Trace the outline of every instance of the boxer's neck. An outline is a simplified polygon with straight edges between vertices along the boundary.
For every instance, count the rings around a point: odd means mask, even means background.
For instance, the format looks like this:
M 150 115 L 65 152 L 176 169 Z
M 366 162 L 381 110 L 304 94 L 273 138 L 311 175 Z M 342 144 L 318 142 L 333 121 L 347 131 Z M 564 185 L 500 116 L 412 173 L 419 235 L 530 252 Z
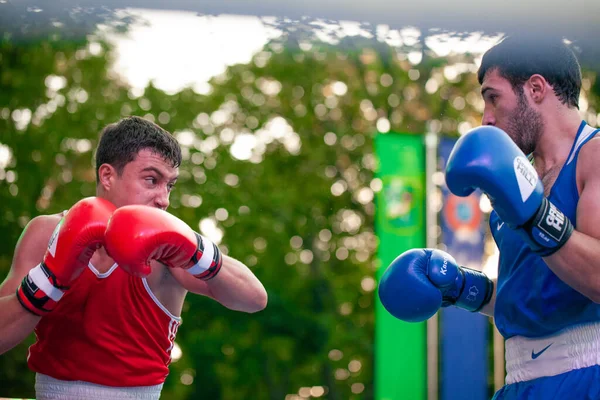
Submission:
M 568 109 L 568 111 L 557 111 L 554 115 L 544 117 L 544 129 L 539 141 L 536 145 L 533 155 L 533 164 L 541 177 L 553 170 L 562 168 L 569 154 L 577 135 L 581 120 L 577 109 Z
M 114 264 L 114 260 L 108 255 L 103 247 L 100 247 L 94 254 L 90 262 L 98 272 L 103 273 L 107 272 Z

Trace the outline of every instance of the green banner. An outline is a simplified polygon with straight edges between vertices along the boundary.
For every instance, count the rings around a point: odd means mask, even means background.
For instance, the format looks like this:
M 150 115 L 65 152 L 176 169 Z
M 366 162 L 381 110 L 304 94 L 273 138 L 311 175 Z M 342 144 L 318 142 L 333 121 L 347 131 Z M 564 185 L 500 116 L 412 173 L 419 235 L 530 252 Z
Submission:
M 390 262 L 407 249 L 425 246 L 425 154 L 422 136 L 388 133 L 378 135 L 375 141 L 376 154 L 379 160 L 378 176 L 382 182 L 382 188 L 376 198 L 376 212 L 375 227 L 379 242 L 378 256 L 380 265 L 377 275 L 378 281 Z M 425 400 L 427 391 L 426 350 L 426 323 L 408 323 L 397 320 L 387 312 L 377 298 L 376 311 L 375 356 L 375 400 Z

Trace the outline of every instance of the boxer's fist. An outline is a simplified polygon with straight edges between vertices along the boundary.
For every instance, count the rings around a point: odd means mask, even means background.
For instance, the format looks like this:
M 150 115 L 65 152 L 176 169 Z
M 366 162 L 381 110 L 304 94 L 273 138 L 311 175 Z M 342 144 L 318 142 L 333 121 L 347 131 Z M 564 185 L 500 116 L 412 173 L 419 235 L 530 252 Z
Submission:
M 184 222 L 167 212 L 156 208 L 139 205 L 123 206 L 115 211 L 110 220 L 105 234 L 106 250 L 119 266 L 135 276 L 147 276 L 151 271 L 150 261 L 156 260 L 172 268 L 182 268 L 198 278 L 205 280 L 212 279 L 219 271 L 222 264 L 222 254 L 215 244 L 195 232 Z
M 459 196 L 466 196 L 476 189 L 481 189 L 489 198 L 500 219 L 510 227 L 517 230 L 536 254 L 543 256 L 551 255 L 565 243 L 572 233 L 573 226 L 566 216 L 544 197 L 542 184 L 535 170 L 527 158 L 505 132 L 493 126 L 482 126 L 469 131 L 458 140 L 449 157 L 446 169 L 446 183 L 451 192 Z
M 447 163 L 446 172 L 446 184 L 451 192 L 459 196 L 467 196 L 476 189 L 480 189 L 487 194 L 493 204 L 496 211 L 505 223 L 513 227 L 521 226 L 528 221 L 537 211 L 543 199 L 543 187 L 535 170 L 527 158 L 505 132 L 498 128 L 490 126 L 483 126 L 471 130 L 459 138 L 452 150 Z
M 114 205 L 105 199 L 94 197 L 82 199 L 72 207 L 58 224 L 51 237 L 42 263 L 32 269 L 24 279 L 17 291 L 17 296 L 22 305 L 28 310 L 37 315 L 44 315 L 53 309 L 71 283 L 87 266 L 94 252 L 103 245 L 104 235 L 108 220 L 115 209 Z
M 385 272 L 380 282 L 378 290 L 380 299 L 388 312 L 397 318 L 409 322 L 420 322 L 428 319 L 436 313 L 440 307 L 455 305 L 470 311 L 477 311 L 490 301 L 493 291 L 493 284 L 483 273 L 458 266 L 453 258 L 443 251 L 431 249 L 413 249 L 403 253 L 393 261 Z

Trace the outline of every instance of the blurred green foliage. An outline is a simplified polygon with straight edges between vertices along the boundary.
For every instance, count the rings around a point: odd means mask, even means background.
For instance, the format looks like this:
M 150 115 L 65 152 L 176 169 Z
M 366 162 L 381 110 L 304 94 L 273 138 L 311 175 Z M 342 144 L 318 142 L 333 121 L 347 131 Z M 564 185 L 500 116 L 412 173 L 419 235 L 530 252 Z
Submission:
M 141 93 L 131 89 L 109 70 L 114 55 L 109 44 L 70 41 L 0 42 L 0 272 L 0 278 L 8 273 L 15 244 L 25 224 L 35 215 L 65 210 L 82 197 L 95 194 L 93 151 L 101 127 L 127 115 L 145 115 L 173 133 L 183 146 L 185 159 L 170 211 L 194 227 L 211 221 L 223 234 L 221 245 L 224 251 L 248 264 L 269 292 L 269 305 L 265 311 L 251 315 L 230 311 L 210 299 L 191 295 L 187 298 L 177 339 L 184 356 L 173 364 L 162 395 L 166 399 L 280 399 L 315 386 L 325 387 L 327 399 L 372 398 L 375 278 L 377 241 L 373 229 L 376 161 L 372 140 L 379 129 L 418 135 L 428 131 L 455 135 L 479 124 L 482 108 L 473 55 L 465 54 L 441 58 L 424 49 L 421 61 L 412 65 L 407 56 L 410 49 L 397 49 L 371 39 L 345 39 L 338 45 L 308 44 L 285 38 L 269 43 L 248 65 L 234 65 L 210 82 L 211 92 L 200 95 L 189 88 L 171 96 L 150 85 Z M 26 348 L 32 339 L 0 357 L 0 396 L 33 396 L 33 375 L 26 367 Z M 586 72 L 587 115 L 596 119 L 598 96 L 588 90 L 595 86 L 595 75 Z M 253 151 L 248 161 L 231 156 L 237 151 L 247 152 L 251 143 Z M 248 140 L 236 143 L 238 135 Z

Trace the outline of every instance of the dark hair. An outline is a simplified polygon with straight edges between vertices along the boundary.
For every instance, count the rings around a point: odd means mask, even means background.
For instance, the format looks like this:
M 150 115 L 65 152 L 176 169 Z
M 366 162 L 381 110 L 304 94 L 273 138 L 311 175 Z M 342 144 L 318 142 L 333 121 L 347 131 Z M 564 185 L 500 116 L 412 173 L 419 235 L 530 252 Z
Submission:
M 99 167 L 105 163 L 113 166 L 119 175 L 123 172 L 125 165 L 134 160 L 138 153 L 144 149 L 148 149 L 161 156 L 166 160 L 171 162 L 173 167 L 178 167 L 182 160 L 181 148 L 177 142 L 170 133 L 152 122 L 137 116 L 131 116 L 112 124 L 107 125 L 102 131 L 96 154 L 96 180 L 99 181 Z
M 582 80 L 580 65 L 574 53 L 567 45 L 563 39 L 554 37 L 514 37 L 507 37 L 484 54 L 481 65 L 478 71 L 478 78 L 480 85 L 489 70 L 497 69 L 500 75 L 508 80 L 516 93 L 521 93 L 523 84 L 534 74 L 538 74 L 544 77 L 552 87 L 555 94 L 563 104 L 578 108 L 578 103 Z

